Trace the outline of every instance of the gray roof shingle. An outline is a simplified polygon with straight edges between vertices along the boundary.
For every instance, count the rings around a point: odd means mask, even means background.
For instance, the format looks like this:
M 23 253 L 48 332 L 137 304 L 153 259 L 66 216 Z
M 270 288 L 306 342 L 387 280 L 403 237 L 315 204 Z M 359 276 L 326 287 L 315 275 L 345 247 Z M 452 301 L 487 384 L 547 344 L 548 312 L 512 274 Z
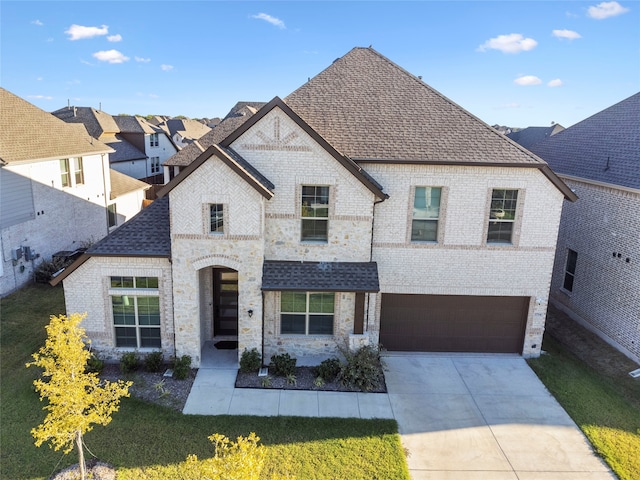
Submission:
M 640 92 L 598 113 L 531 147 L 532 151 L 547 161 L 557 173 L 640 190 Z
M 551 136 L 565 129 L 561 125 L 556 124 L 548 127 L 529 127 L 513 132 L 506 134 L 506 136 L 520 145 L 530 150 L 531 146 L 544 140 L 550 136 Z
M 115 163 L 129 161 L 146 159 L 147 155 L 125 139 L 121 135 L 117 134 L 115 135 L 103 136 L 102 141 L 115 150 L 109 157 L 110 163 Z
M 91 107 L 81 107 L 72 106 L 62 108 L 51 113 L 58 118 L 68 123 L 83 123 L 90 135 L 95 138 L 99 138 L 103 135 L 112 135 L 119 132 L 119 128 L 111 115 L 95 109 Z
M 379 292 L 379 282 L 377 266 L 377 262 L 307 262 L 285 261 L 267 261 L 263 265 L 262 291 L 316 291 L 339 292 Z
M 114 199 L 137 190 L 145 190 L 150 189 L 151 185 L 112 169 L 109 168 L 111 188 L 110 199 Z

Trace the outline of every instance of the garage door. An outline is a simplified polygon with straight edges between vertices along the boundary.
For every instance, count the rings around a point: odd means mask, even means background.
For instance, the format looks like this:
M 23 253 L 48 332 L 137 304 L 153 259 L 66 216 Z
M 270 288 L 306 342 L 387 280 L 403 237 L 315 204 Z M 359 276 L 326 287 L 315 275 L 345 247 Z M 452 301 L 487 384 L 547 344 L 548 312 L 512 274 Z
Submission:
M 529 302 L 529 297 L 453 296 L 416 295 L 402 294 L 382 294 L 380 342 L 388 351 L 476 352 L 522 353 Z

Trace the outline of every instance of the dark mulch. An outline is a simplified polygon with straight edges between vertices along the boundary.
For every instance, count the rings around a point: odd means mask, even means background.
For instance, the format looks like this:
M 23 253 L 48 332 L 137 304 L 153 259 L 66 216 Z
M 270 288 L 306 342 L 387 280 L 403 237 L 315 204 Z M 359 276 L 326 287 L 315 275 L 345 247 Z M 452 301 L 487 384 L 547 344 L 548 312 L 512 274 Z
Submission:
M 327 391 L 333 391 L 352 392 L 361 390 L 344 386 L 338 378 L 332 382 L 327 382 L 322 385 L 315 385 L 316 377 L 313 372 L 313 367 L 296 367 L 296 379 L 295 383 L 289 383 L 285 377 L 276 376 L 269 372 L 270 385 L 263 384 L 265 377 L 259 377 L 256 372 L 248 373 L 238 372 L 235 385 L 238 388 L 254 388 L 277 389 L 300 390 Z M 381 371 L 375 388 L 369 391 L 372 393 L 386 393 L 387 389 L 383 373 Z

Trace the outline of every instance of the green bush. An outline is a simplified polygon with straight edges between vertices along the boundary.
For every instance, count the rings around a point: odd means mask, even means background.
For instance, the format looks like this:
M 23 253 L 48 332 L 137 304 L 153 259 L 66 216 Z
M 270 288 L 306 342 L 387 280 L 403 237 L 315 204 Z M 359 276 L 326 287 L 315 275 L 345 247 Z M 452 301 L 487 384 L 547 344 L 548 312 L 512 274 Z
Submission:
M 191 366 L 191 357 L 187 355 L 183 355 L 182 357 L 173 359 L 173 378 L 181 380 L 186 379 L 189 374 Z
M 136 352 L 126 352 L 121 356 L 120 363 L 120 368 L 123 373 L 129 373 L 134 371 L 138 369 L 139 365 L 139 360 L 138 356 Z
M 164 361 L 162 352 L 157 351 L 147 354 L 144 359 L 144 366 L 146 371 L 151 372 L 158 372 L 162 370 L 163 365 Z
M 341 368 L 341 363 L 339 359 L 334 357 L 335 358 L 330 358 L 323 361 L 317 366 L 313 368 L 313 372 L 316 377 L 320 377 L 326 382 L 330 382 L 334 381 L 340 372 Z
M 283 353 L 285 354 L 273 355 L 271 358 L 271 366 L 273 367 L 275 375 L 280 376 L 286 377 L 290 375 L 295 375 L 297 359 L 291 358 L 288 353 Z
M 257 349 L 258 348 L 254 348 L 250 350 L 244 350 L 241 356 L 240 363 L 240 368 L 241 372 L 246 373 L 256 372 L 260 369 L 261 365 L 261 356 Z
M 46 260 L 42 261 L 34 270 L 34 278 L 37 283 L 48 283 L 51 279 L 53 275 L 60 270 L 67 267 L 69 264 L 69 262 L 62 259 L 57 258 L 48 261 Z
M 369 391 L 375 388 L 379 383 L 382 376 L 382 368 L 380 360 L 380 353 L 378 348 L 370 345 L 366 345 L 353 352 L 346 347 L 339 349 L 345 358 L 345 363 L 342 365 L 340 373 L 342 383 L 347 387 L 364 391 Z
M 92 353 L 87 362 L 85 369 L 87 373 L 99 373 L 103 371 L 104 365 L 104 361 L 98 358 L 95 353 Z

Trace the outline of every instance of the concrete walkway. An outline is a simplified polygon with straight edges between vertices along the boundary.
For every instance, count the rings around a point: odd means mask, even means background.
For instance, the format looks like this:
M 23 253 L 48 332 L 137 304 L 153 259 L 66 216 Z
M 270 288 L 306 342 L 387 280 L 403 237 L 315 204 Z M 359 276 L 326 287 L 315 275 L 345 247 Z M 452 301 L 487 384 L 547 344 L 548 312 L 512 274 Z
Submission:
M 601 460 L 596 456 L 586 438 L 521 357 L 506 355 L 389 354 L 383 358 L 388 394 L 379 394 L 248 389 L 235 389 L 234 385 L 237 369 L 237 350 L 213 352 L 200 368 L 183 412 L 187 414 L 216 415 L 228 414 L 233 415 L 384 418 L 393 418 L 397 420 L 412 479 L 422 480 L 612 480 L 616 478 Z

